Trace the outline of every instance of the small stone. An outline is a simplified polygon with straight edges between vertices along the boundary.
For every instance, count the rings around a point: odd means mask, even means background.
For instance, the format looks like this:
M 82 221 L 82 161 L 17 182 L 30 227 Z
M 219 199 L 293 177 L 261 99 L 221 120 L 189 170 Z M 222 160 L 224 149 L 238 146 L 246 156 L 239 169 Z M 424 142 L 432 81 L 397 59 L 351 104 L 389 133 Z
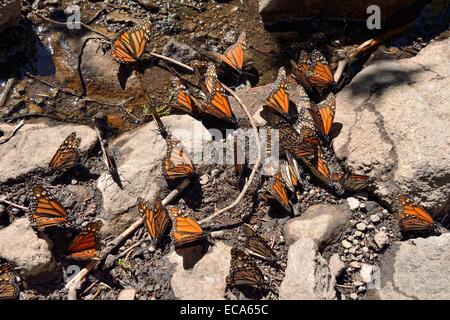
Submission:
M 202 185 L 206 185 L 209 181 L 209 176 L 206 174 L 205 174 L 201 176 L 200 180 L 200 184 Z
M 359 269 L 361 268 L 361 264 L 357 261 L 353 261 L 349 263 L 349 266 L 354 269 Z
M 152 244 L 151 246 L 149 246 L 148 250 L 151 254 L 152 253 L 156 251 L 156 249 Z
M 351 197 L 350 197 L 346 199 L 349 206 L 352 211 L 354 211 L 358 209 L 360 205 L 360 203 L 358 199 Z
M 356 247 L 353 247 L 349 249 L 348 252 L 348 253 L 353 254 L 355 254 L 357 249 Z
M 367 224 L 367 230 L 374 230 L 375 228 L 375 227 L 371 222 L 368 226 Z
M 364 285 L 365 284 L 359 281 L 354 281 L 353 284 L 356 288 L 357 287 Z
M 349 241 L 345 240 L 344 239 L 341 243 L 342 246 L 347 249 L 351 248 L 353 246 Z
M 219 169 L 213 169 L 210 174 L 213 178 L 218 176 L 221 172 Z
M 355 239 L 352 241 L 352 244 L 356 246 L 357 245 L 359 244 L 359 241 Z
M 350 297 L 352 300 L 356 300 L 358 297 L 357 293 L 352 293 L 351 292 Z
M 360 238 L 364 236 L 364 233 L 358 230 L 357 231 L 356 230 L 354 234 L 355 236 L 356 237 Z
M 122 289 L 117 298 L 117 300 L 134 300 L 136 294 L 136 290 L 132 288 L 130 289 Z
M 376 223 L 377 223 L 381 220 L 380 219 L 379 215 L 376 214 L 372 214 L 370 217 L 371 222 Z
M 362 223 L 359 223 L 356 225 L 356 229 L 362 232 L 366 230 L 367 226 L 366 224 L 361 222 Z
M 336 277 L 340 276 L 345 269 L 345 265 L 337 253 L 336 253 L 332 255 L 329 260 L 329 267 L 332 274 Z
M 388 242 L 388 237 L 386 233 L 382 231 L 379 232 L 374 235 L 374 240 L 378 248 L 382 249 Z

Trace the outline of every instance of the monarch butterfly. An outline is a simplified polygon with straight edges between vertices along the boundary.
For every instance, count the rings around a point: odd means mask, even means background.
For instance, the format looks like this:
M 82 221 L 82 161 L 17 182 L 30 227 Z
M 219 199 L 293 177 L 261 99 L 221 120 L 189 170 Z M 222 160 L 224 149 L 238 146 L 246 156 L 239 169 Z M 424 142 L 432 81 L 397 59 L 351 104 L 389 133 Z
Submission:
M 213 53 L 218 59 L 227 65 L 240 73 L 243 68 L 245 60 L 244 57 L 244 53 L 246 49 L 246 33 L 242 32 L 239 37 L 236 43 L 231 46 L 226 50 L 224 54 Z
M 318 131 L 324 136 L 329 136 L 333 124 L 335 113 L 336 105 L 336 101 L 334 93 L 330 93 L 325 100 L 318 104 L 313 105 L 310 110 Z
M 314 160 L 314 164 L 311 164 L 310 160 L 304 159 L 304 162 L 309 169 L 312 174 L 323 183 L 329 187 L 333 187 L 332 182 L 330 178 L 330 171 L 323 152 L 320 146 L 317 150 L 316 155 Z
M 158 199 L 153 207 L 150 207 L 148 203 L 143 200 L 142 198 L 138 198 L 138 207 L 140 215 L 144 217 L 144 220 L 147 230 L 151 237 L 153 241 L 156 241 L 162 237 L 167 229 L 170 223 L 170 219 L 168 215 L 167 209 L 162 205 L 161 200 Z
M 289 108 L 289 94 L 287 84 L 287 78 L 285 69 L 282 66 L 279 70 L 277 78 L 269 93 L 268 97 L 266 99 L 266 105 L 288 119 L 290 119 Z
M 181 246 L 195 242 L 201 240 L 205 239 L 205 234 L 203 230 L 196 220 L 188 216 L 182 212 L 180 208 L 173 206 L 169 207 L 169 215 L 172 221 L 172 225 L 171 238 L 174 243 L 175 247 Z
M 9 263 L 0 264 L 0 300 L 8 300 L 17 299 L 19 295 L 20 291 L 18 286 L 16 283 L 14 274 L 12 271 L 12 265 Z
M 167 145 L 167 149 L 166 154 L 163 160 L 162 170 L 165 178 L 169 180 L 173 180 L 178 178 L 191 176 L 194 172 L 194 168 L 191 160 L 188 154 L 181 143 L 181 141 L 169 135 L 166 139 Z
M 434 221 L 430 214 L 421 206 L 415 201 L 409 197 L 405 195 L 399 195 L 398 198 L 402 208 L 398 215 L 400 229 L 404 232 L 419 231 L 430 231 L 434 229 L 438 225 Z
M 35 186 L 32 190 L 31 202 L 29 218 L 31 222 L 33 229 L 38 230 L 44 229 L 51 226 L 56 226 L 64 224 L 67 222 L 67 215 L 65 210 L 57 200 L 46 190 L 41 186 Z
M 112 50 L 110 54 L 112 58 L 120 63 L 125 64 L 132 64 L 138 62 L 142 55 L 145 49 L 147 43 L 150 39 L 150 30 L 151 26 L 150 22 L 147 21 L 142 24 L 140 24 L 130 28 L 127 28 L 121 31 L 113 38 L 112 43 Z
M 79 156 L 79 148 L 81 139 L 76 137 L 76 132 L 72 132 L 63 142 L 58 149 L 51 160 L 49 165 L 53 171 L 63 171 L 68 170 L 76 166 L 78 162 Z
M 231 248 L 231 263 L 229 275 L 226 278 L 227 287 L 236 286 L 244 286 L 248 287 L 261 288 L 264 284 L 264 277 L 260 269 L 252 259 L 245 252 L 241 250 L 236 248 Z
M 245 223 L 243 226 L 243 231 L 247 239 L 246 240 L 245 246 L 249 251 L 249 253 L 260 258 L 271 261 L 276 261 L 277 257 L 275 253 L 272 249 L 263 238 L 259 236 L 255 230 Z
M 286 189 L 286 185 L 282 177 L 281 172 L 276 172 L 273 176 L 269 178 L 267 185 L 263 187 L 261 197 L 262 195 L 263 200 L 275 200 L 284 207 L 287 211 L 291 211 L 289 201 L 289 197 Z
M 299 185 L 300 176 L 297 162 L 293 157 L 288 154 L 288 161 L 282 160 L 280 162 L 280 170 L 284 181 L 288 189 L 289 189 L 293 192 Z
M 327 61 L 319 51 L 315 50 L 309 56 L 304 50 L 300 54 L 298 64 L 292 63 L 294 67 L 292 72 L 292 76 L 305 88 L 307 92 L 313 95 L 317 99 L 317 95 L 322 96 L 335 85 L 332 71 Z
M 281 154 L 288 152 L 294 155 L 297 159 L 302 158 L 313 157 L 319 144 L 319 140 L 316 135 L 314 130 L 305 126 L 296 129 L 280 116 L 274 113 L 262 111 L 261 115 L 268 123 L 272 128 L 267 128 L 269 137 L 272 133 L 272 129 L 278 129 L 279 139 L 279 146 Z
M 91 260 L 98 257 L 100 249 L 100 241 L 98 233 L 101 228 L 103 224 L 100 220 L 89 223 L 87 227 L 82 230 L 72 241 L 69 245 L 67 250 L 68 254 L 66 257 L 67 259 L 78 260 Z
M 219 80 L 213 82 L 211 91 L 208 95 L 206 101 L 204 102 L 202 107 L 205 113 L 206 113 L 221 119 L 235 124 L 235 119 L 227 96 L 223 87 Z
M 331 181 L 340 183 L 344 188 L 346 190 L 356 192 L 360 191 L 366 188 L 369 184 L 370 177 L 363 175 L 352 174 L 348 173 L 342 174 L 337 173 L 333 173 L 330 177 Z
M 119 187 L 119 188 L 123 190 L 123 186 L 121 181 L 120 176 L 115 160 L 113 156 L 109 154 L 101 136 L 100 132 L 97 126 L 95 126 L 95 129 L 97 133 L 98 139 L 99 140 L 102 152 L 102 157 L 105 164 L 112 179 Z
M 176 91 L 177 103 L 174 107 L 178 109 L 187 113 L 192 114 L 194 110 L 195 107 L 193 98 L 190 94 L 188 90 L 185 85 L 183 85 L 180 79 L 176 77 L 173 81 L 174 86 Z

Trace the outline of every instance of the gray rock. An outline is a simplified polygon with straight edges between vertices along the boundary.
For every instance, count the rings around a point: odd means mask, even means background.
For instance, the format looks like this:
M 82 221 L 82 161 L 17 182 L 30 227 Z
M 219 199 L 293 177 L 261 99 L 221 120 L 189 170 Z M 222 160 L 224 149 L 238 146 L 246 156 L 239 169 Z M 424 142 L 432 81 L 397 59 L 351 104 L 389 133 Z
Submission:
M 162 160 L 166 153 L 166 143 L 157 132 L 156 123 L 152 122 L 133 131 L 123 134 L 109 144 L 109 148 L 115 151 L 118 156 L 116 160 L 118 169 L 122 177 L 124 189 L 122 190 L 114 183 L 108 180 L 106 171 L 97 181 L 97 186 L 102 193 L 103 199 L 103 207 L 107 213 L 103 218 L 106 220 L 102 232 L 105 236 L 110 235 L 115 235 L 123 231 L 138 216 L 135 211 L 125 212 L 136 204 L 136 198 L 141 197 L 152 203 L 160 190 L 167 186 L 161 170 Z M 203 164 L 202 152 L 212 137 L 205 127 L 198 121 L 187 115 L 173 115 L 162 118 L 163 123 L 170 128 L 173 136 L 179 138 L 195 166 L 199 166 Z
M 183 267 L 183 258 L 173 251 L 168 255 L 169 261 L 175 264 L 175 271 L 171 280 L 171 284 L 175 297 L 182 300 L 223 300 L 226 284 L 225 279 L 229 272 L 231 258 L 230 247 L 222 242 L 217 242 L 210 250 L 192 269 L 186 270 Z
M 359 200 L 353 197 L 350 197 L 346 199 L 349 206 L 352 211 L 354 211 L 358 209 L 360 205 L 360 204 Z
M 347 240 L 343 240 L 341 243 L 342 246 L 347 249 L 351 248 L 353 246 L 352 243 L 351 243 Z
M 54 281 L 62 274 L 58 268 L 56 261 L 51 252 L 52 244 L 45 236 L 38 237 L 36 233 L 31 227 L 29 220 L 26 218 L 21 218 L 16 220 L 6 228 L 0 230 L 0 257 L 11 261 L 17 266 L 20 271 L 21 275 L 26 282 L 33 283 L 46 283 L 50 281 Z
M 314 239 L 306 237 L 300 239 L 289 248 L 287 262 L 287 266 L 285 272 L 285 277 L 280 286 L 279 295 L 279 300 L 331 300 L 336 299 L 336 293 L 334 288 L 336 283 L 334 275 L 330 270 L 326 261 L 318 252 L 318 247 Z
M 375 214 L 374 214 L 370 216 L 370 220 L 374 223 L 378 223 L 380 220 L 380 219 L 379 215 Z
M 62 124 L 58 122 L 50 121 L 47 123 L 25 124 L 8 142 L 0 145 L 1 162 L 0 165 L 0 184 L 10 179 L 16 178 L 40 167 L 47 168 L 49 163 L 56 151 L 67 136 L 74 130 L 81 139 L 80 149 L 82 153 L 92 148 L 95 144 L 97 140 L 96 131 L 87 126 L 81 125 Z M 4 124 L 0 124 L 0 130 L 9 133 L 14 127 L 14 125 Z
M 359 222 L 356 226 L 356 228 L 357 230 L 362 232 L 366 230 L 367 226 L 368 225 L 362 222 L 360 224 Z
M 377 177 L 377 193 L 384 198 L 388 195 L 404 192 L 424 200 L 421 205 L 435 213 L 443 211 L 445 204 L 450 202 L 450 154 L 447 149 L 450 144 L 450 110 L 447 102 L 450 98 L 450 38 L 442 41 L 432 43 L 413 58 L 396 61 L 378 61 L 365 68 L 354 78 L 350 84 L 337 95 L 337 103 L 339 110 L 336 114 L 335 122 L 343 123 L 343 128 L 339 136 L 334 139 L 335 150 L 338 157 L 347 159 L 347 164 L 356 169 L 364 163 L 372 163 L 372 174 Z
M 378 247 L 379 248 L 381 249 L 388 243 L 389 239 L 387 235 L 384 231 L 380 231 L 375 234 L 374 239 L 375 242 Z
M 181 43 L 173 39 L 170 39 L 164 47 L 163 49 L 163 53 L 162 54 L 168 57 L 172 58 L 176 60 L 184 63 L 188 63 L 192 61 L 197 58 L 197 52 L 194 50 L 189 46 L 183 43 Z
M 303 213 L 301 217 L 297 217 L 289 220 L 284 227 L 283 232 L 287 244 L 291 244 L 297 241 L 300 237 L 305 236 L 316 240 L 320 248 L 329 243 L 333 242 L 337 238 L 340 233 L 344 231 L 348 224 L 348 218 L 344 211 L 342 206 L 317 204 L 310 207 Z
M 9 27 L 16 24 L 21 14 L 21 1 L 19 0 L 3 0 L 0 4 L 0 33 L 2 32 Z
M 332 255 L 329 260 L 329 268 L 331 273 L 336 277 L 340 276 L 345 269 L 345 264 L 341 259 L 339 255 L 339 254 L 336 253 Z
M 118 295 L 117 300 L 134 300 L 136 295 L 136 290 L 132 288 L 128 289 L 122 289 Z
M 448 249 L 450 245 L 450 232 L 437 237 L 419 238 L 412 240 L 401 242 L 395 242 L 381 260 L 381 288 L 368 291 L 368 299 L 374 299 L 389 300 L 394 299 L 441 300 L 446 300 L 450 299 L 450 269 L 450 250 Z

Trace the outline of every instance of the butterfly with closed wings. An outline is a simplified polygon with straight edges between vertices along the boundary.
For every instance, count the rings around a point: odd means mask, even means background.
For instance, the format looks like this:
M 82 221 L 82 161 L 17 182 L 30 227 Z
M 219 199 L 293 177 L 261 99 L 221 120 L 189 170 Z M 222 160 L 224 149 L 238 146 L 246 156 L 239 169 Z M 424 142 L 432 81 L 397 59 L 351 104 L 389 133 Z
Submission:
M 39 231 L 48 227 L 65 225 L 67 222 L 67 215 L 66 211 L 62 206 L 49 191 L 38 185 L 32 188 L 31 200 L 29 214 L 28 216 L 31 222 L 31 224 L 34 230 Z
M 166 143 L 167 147 L 166 154 L 163 160 L 162 166 L 163 174 L 167 180 L 172 181 L 179 178 L 188 177 L 192 176 L 194 173 L 194 168 L 191 160 L 188 154 L 181 143 L 181 141 L 174 137 L 170 135 L 166 139 Z
M 150 206 L 144 199 L 138 197 L 138 209 L 141 216 L 144 217 L 144 223 L 150 236 L 153 241 L 159 241 L 165 233 L 171 223 L 169 215 L 167 210 L 159 198 L 156 200 L 154 206 Z
M 49 165 L 52 170 L 56 172 L 60 172 L 69 170 L 75 167 L 78 163 L 80 153 L 79 148 L 82 139 L 76 137 L 76 132 L 72 132 L 63 142 L 59 147 L 54 155 L 51 160 Z
M 262 272 L 250 256 L 248 256 L 245 252 L 241 250 L 236 248 L 231 248 L 231 265 L 229 274 L 226 278 L 227 287 L 252 287 L 256 289 L 261 289 L 264 285 L 264 277 Z
M 18 298 L 20 291 L 18 286 L 16 282 L 15 276 L 13 272 L 11 263 L 5 262 L 7 263 L 0 263 L 0 300 L 13 300 Z
M 271 262 L 277 262 L 277 257 L 275 253 L 271 247 L 267 243 L 253 228 L 246 224 L 242 225 L 242 229 L 246 237 L 245 247 L 248 251 L 248 253 L 257 257 Z
M 132 64 L 139 63 L 148 41 L 150 40 L 150 34 L 151 26 L 150 22 L 147 21 L 143 23 L 130 28 L 127 28 L 121 31 L 113 38 L 112 43 L 112 47 L 110 56 L 115 60 L 120 63 L 125 64 Z

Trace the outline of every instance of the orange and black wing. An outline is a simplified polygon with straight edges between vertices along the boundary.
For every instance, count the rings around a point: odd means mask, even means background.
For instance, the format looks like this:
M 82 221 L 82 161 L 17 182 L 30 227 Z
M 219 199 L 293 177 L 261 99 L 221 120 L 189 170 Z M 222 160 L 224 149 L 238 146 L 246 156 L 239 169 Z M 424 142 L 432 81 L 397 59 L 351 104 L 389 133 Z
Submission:
M 354 192 L 357 192 L 367 188 L 369 185 L 370 181 L 370 177 L 365 175 L 351 174 L 347 173 L 345 174 L 333 173 L 330 178 L 333 182 L 337 182 L 341 184 L 344 188 L 346 190 Z
M 277 257 L 275 253 L 271 247 L 267 243 L 264 239 L 257 234 L 255 230 L 246 224 L 244 224 L 243 227 L 244 234 L 246 235 L 246 241 L 245 246 L 249 253 L 254 255 L 260 258 L 271 261 L 276 261 Z
M 266 188 L 264 189 L 268 195 L 263 193 L 263 198 L 266 198 L 268 200 L 276 200 L 280 204 L 287 210 L 289 211 L 291 210 L 289 202 L 289 198 L 285 182 L 284 181 L 281 172 L 278 172 L 272 176 L 269 180 Z
M 231 46 L 226 50 L 224 54 L 219 54 L 215 53 L 214 55 L 220 60 L 227 65 L 239 72 L 241 72 L 243 68 L 245 60 L 244 55 L 246 48 L 246 33 L 242 32 L 239 37 L 236 43 Z
M 319 51 L 315 50 L 309 56 L 304 50 L 300 54 L 298 64 L 296 64 L 293 72 L 293 76 L 303 85 L 306 79 L 306 89 L 311 86 L 316 87 L 328 87 L 334 84 L 334 80 L 332 71 L 330 66 L 327 61 Z
M 31 223 L 32 227 L 36 230 L 47 228 L 45 227 L 64 225 L 67 221 L 67 215 L 65 210 L 59 202 L 46 190 L 41 186 L 35 186 L 32 190 L 30 211 L 29 212 L 29 216 Z
M 10 263 L 4 263 L 0 265 L 0 300 L 10 300 L 17 299 L 19 295 L 20 291 L 18 286 L 16 283 L 14 274 L 12 271 L 12 267 Z
M 81 139 L 76 137 L 76 133 L 72 132 L 63 142 L 58 149 L 51 160 L 49 165 L 53 171 L 63 171 L 68 170 L 76 166 L 78 162 L 79 156 L 79 148 Z
M 208 94 L 212 92 L 217 82 L 219 81 L 218 78 L 215 65 L 212 63 L 208 63 L 207 65 L 207 69 L 205 75 L 205 85 L 206 91 L 205 89 L 206 94 Z
M 228 98 L 223 87 L 221 83 L 218 80 L 214 82 L 212 89 L 203 105 L 203 109 L 205 113 L 226 121 L 233 123 L 235 122 L 234 115 L 231 108 Z
M 69 245 L 67 250 L 68 256 L 67 254 L 66 258 L 76 260 L 91 260 L 98 257 L 100 250 L 100 241 L 98 233 L 102 226 L 102 221 L 94 221 L 81 231 L 72 241 Z
M 149 22 L 145 22 L 145 23 L 137 25 L 133 27 L 125 29 L 117 34 L 112 41 L 112 46 L 111 57 L 120 63 L 126 64 L 130 64 L 134 63 L 138 61 L 142 55 L 145 49 L 146 45 L 150 38 L 150 32 L 151 26 Z
M 312 106 L 310 110 L 318 131 L 324 136 L 329 136 L 331 131 L 334 119 L 336 107 L 336 101 L 334 93 L 330 93 L 326 99 L 320 103 Z
M 260 269 L 252 259 L 243 251 L 236 248 L 231 248 L 231 265 L 229 274 L 226 279 L 227 287 L 236 286 L 241 286 L 258 288 L 262 288 L 264 284 L 264 277 Z
M 194 104 L 194 100 L 185 85 L 182 84 L 180 79 L 179 78 L 175 78 L 173 82 L 174 84 L 176 96 L 177 101 L 175 106 L 174 107 L 183 111 L 187 113 L 192 114 L 194 110 L 195 105 Z
M 144 222 L 148 232 L 150 235 L 153 241 L 159 240 L 164 234 L 168 227 L 170 223 L 170 219 L 166 208 L 162 204 L 160 200 L 156 201 L 153 207 L 149 206 L 142 198 L 138 198 L 138 206 L 139 212 L 144 218 Z
M 314 131 L 307 127 L 300 127 L 300 133 L 292 127 L 287 127 L 279 130 L 279 134 L 280 152 L 288 152 L 292 154 L 296 159 L 307 158 L 314 156 L 319 145 L 319 141 Z
M 203 230 L 196 220 L 184 214 L 183 213 L 180 208 L 173 206 L 169 208 L 169 215 L 172 221 L 172 225 L 171 238 L 174 243 L 175 247 L 181 246 L 195 242 L 205 239 L 205 234 Z
M 287 86 L 287 78 L 285 69 L 282 67 L 279 71 L 276 81 L 272 87 L 266 100 L 266 105 L 272 109 L 285 117 L 290 118 L 289 109 L 289 94 Z
M 429 213 L 425 209 L 412 199 L 405 195 L 399 195 L 398 198 L 402 208 L 398 215 L 400 229 L 405 232 L 416 231 L 426 231 L 430 230 L 435 226 L 435 222 Z
M 311 161 L 307 159 L 303 159 L 303 161 L 309 169 L 312 174 L 319 180 L 326 185 L 330 187 L 333 187 L 330 175 L 330 171 L 324 154 L 321 148 L 319 146 L 318 148 L 313 163 L 311 163 Z
M 173 180 L 178 178 L 187 177 L 191 176 L 194 172 L 194 168 L 191 160 L 188 154 L 179 140 L 174 137 L 170 136 L 167 139 L 167 149 L 166 154 L 163 160 L 162 170 L 165 178 L 169 180 Z

